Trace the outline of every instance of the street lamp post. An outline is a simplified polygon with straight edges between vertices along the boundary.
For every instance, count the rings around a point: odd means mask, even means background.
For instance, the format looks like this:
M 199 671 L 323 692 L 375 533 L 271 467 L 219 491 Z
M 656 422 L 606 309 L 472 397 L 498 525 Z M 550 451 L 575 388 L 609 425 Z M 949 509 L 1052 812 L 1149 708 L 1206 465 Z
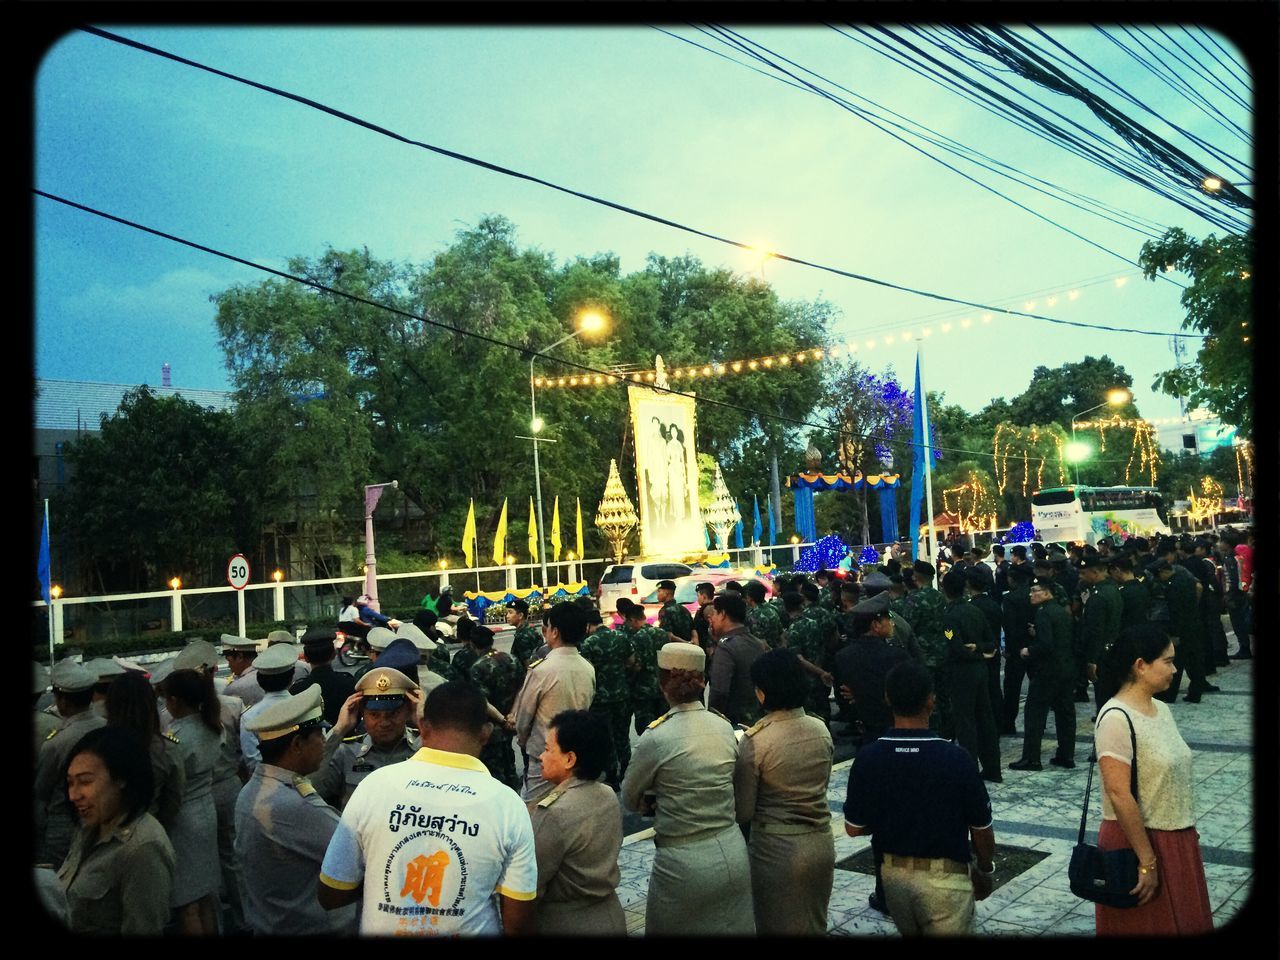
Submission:
M 533 444 L 535 479 L 535 492 L 541 584 L 544 592 L 549 588 L 545 544 L 545 534 L 540 477 L 539 443 L 552 442 L 536 436 L 545 423 L 537 416 L 535 387 L 534 364 L 537 358 L 536 353 L 529 361 L 529 377 L 531 408 L 530 430 L 535 436 L 530 438 Z M 538 352 L 544 353 L 584 333 L 592 333 L 604 329 L 605 317 L 598 311 L 583 311 L 578 317 L 578 328 Z
M 1115 388 L 1108 391 L 1107 398 L 1104 402 L 1074 414 L 1071 419 L 1072 445 L 1076 447 L 1078 454 L 1079 446 L 1076 437 L 1076 421 L 1082 416 L 1106 406 L 1120 406 L 1132 400 L 1132 392 L 1125 388 Z M 1077 456 L 1073 460 L 1075 484 L 1079 486 L 1079 464 L 1081 457 Z
M 365 593 L 370 597 L 371 605 L 375 610 L 379 610 L 376 582 L 376 562 L 374 544 L 373 513 L 385 488 L 398 489 L 398 481 L 393 481 L 365 486 L 365 539 L 366 543 L 365 572 Z

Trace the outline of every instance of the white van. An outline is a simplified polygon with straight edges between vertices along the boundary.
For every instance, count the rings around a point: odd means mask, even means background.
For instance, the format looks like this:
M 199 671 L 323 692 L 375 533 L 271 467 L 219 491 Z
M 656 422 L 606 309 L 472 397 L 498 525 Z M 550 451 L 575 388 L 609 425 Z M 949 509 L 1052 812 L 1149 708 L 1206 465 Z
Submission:
M 659 581 L 686 576 L 693 572 L 691 567 L 682 563 L 665 561 L 612 564 L 605 568 L 598 585 L 597 596 L 601 613 L 607 613 L 615 610 L 617 600 L 624 597 L 638 603 L 655 589 Z

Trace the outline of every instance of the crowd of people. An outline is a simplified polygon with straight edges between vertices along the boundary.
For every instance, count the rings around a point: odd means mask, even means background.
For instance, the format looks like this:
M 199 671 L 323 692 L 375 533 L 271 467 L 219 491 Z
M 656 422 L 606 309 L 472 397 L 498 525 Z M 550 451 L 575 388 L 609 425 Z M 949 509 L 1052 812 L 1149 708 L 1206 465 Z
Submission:
M 1229 662 L 1221 615 L 1227 612 L 1243 658 L 1252 655 L 1252 543 L 1229 535 L 1046 549 L 1039 544 L 958 551 L 937 566 L 887 554 L 878 565 L 699 585 L 695 613 L 674 600 L 676 584 L 662 581 L 656 623 L 626 598 L 604 612 L 586 598 L 547 606 L 536 629 L 523 600 L 507 605 L 512 652 L 495 650 L 493 630 L 462 616 L 453 631 L 462 648 L 449 656 L 439 596 L 408 623 L 382 617 L 363 596 L 340 626 L 364 628 L 370 661 L 353 675 L 334 670 L 335 628 L 273 633 L 266 643 L 224 634 L 221 650 L 201 639 L 150 670 L 117 658 L 36 668 L 35 883 L 46 909 L 76 933 L 293 935 L 626 934 L 618 888 L 623 809 L 653 817 L 655 851 L 644 920 L 648 935 L 825 934 L 835 858 L 828 790 L 836 723 L 860 740 L 843 811 L 846 833 L 870 836 L 877 877 L 871 902 L 907 934 L 972 933 L 975 901 L 990 895 L 994 845 L 989 784 L 1003 782 L 998 737 L 1014 736 L 1025 689 L 1018 775 L 1042 770 L 1041 740 L 1054 714 L 1057 767 L 1076 766 L 1076 704 L 1093 684 L 1102 797 L 1101 848 L 1132 847 L 1141 863 L 1137 910 L 1098 909 L 1099 933 L 1202 932 L 1212 927 L 1191 806 L 1190 754 L 1168 712 L 1186 672 L 1188 704 L 1218 690 L 1207 678 Z M 232 676 L 220 693 L 213 677 L 223 656 Z

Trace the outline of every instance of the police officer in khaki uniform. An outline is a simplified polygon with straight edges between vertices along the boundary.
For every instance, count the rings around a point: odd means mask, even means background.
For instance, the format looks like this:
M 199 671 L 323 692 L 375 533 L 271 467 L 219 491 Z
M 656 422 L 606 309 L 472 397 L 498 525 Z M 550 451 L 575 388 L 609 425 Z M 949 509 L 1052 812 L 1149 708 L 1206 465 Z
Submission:
M 106 697 L 112 682 L 116 677 L 124 674 L 126 670 L 112 659 L 106 658 L 96 658 L 85 662 L 83 666 L 95 675 L 96 681 L 93 689 L 92 708 L 101 718 L 106 719 Z
M 378 665 L 356 683 L 355 692 L 343 702 L 337 722 L 326 736 L 323 763 L 311 779 L 320 796 L 339 810 L 343 810 L 359 783 L 373 770 L 411 758 L 420 745 L 416 731 L 416 701 L 422 696 L 419 685 L 397 669 Z M 366 732 L 363 736 L 351 735 L 362 718 Z
M 288 644 L 293 648 L 295 657 L 293 672 L 292 685 L 310 674 L 310 666 L 304 661 L 299 658 L 301 652 L 298 638 L 292 633 L 286 630 L 272 630 L 267 637 L 267 648 L 280 644 Z
M 825 724 L 804 712 L 810 683 L 794 652 L 776 648 L 756 659 L 750 668 L 756 695 L 767 715 L 744 732 L 740 745 L 733 779 L 737 821 L 751 825 L 749 851 L 756 932 L 762 935 L 826 935 L 827 915 L 834 874 L 835 852 L 827 794 L 833 755 L 833 740 Z
M 256 681 L 256 670 L 254 662 L 258 654 L 258 641 L 235 635 L 221 634 L 222 654 L 226 659 L 232 674 L 231 678 L 222 692 L 227 696 L 239 697 L 246 708 L 254 705 L 262 699 L 263 691 Z
M 38 754 L 34 787 L 35 811 L 36 862 L 57 868 L 67 856 L 75 826 L 66 801 L 66 764 L 71 751 L 85 734 L 92 730 L 105 726 L 105 720 L 90 708 L 97 676 L 82 665 L 65 659 L 54 666 L 51 677 L 56 706 L 63 723 L 48 735 Z
M 368 647 L 368 660 L 353 673 L 354 678 L 358 680 L 374 668 L 381 653 L 393 642 L 397 639 L 397 633 L 385 627 L 371 627 L 368 632 L 365 639 Z M 411 635 L 405 634 L 411 639 Z
M 324 802 L 306 777 L 320 766 L 324 751 L 321 688 L 313 685 L 299 694 L 269 704 L 246 723 L 257 739 L 262 759 L 236 801 L 237 851 L 245 867 L 245 913 L 250 929 L 257 935 L 338 935 L 355 933 L 355 906 L 326 911 L 316 900 L 320 869 L 328 843 L 340 820 L 336 811 Z
M 646 909 L 646 935 L 752 935 L 755 931 L 747 847 L 735 820 L 734 775 L 738 744 L 728 720 L 703 706 L 705 654 L 697 644 L 673 642 L 664 645 L 658 652 L 659 685 L 671 709 L 649 725 L 636 745 L 620 790 L 624 808 L 654 816 L 656 851 L 650 879 Z

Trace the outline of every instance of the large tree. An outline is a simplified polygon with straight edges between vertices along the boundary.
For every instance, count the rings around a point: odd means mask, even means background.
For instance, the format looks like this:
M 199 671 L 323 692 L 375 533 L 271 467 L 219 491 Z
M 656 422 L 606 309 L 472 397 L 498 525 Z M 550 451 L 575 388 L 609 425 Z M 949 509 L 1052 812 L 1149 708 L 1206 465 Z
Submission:
M 1186 401 L 1189 406 L 1206 408 L 1236 428 L 1242 438 L 1251 438 L 1253 421 L 1252 386 L 1252 360 L 1254 341 L 1251 274 L 1255 267 L 1252 234 L 1217 236 L 1211 234 L 1199 242 L 1179 228 L 1172 228 L 1160 239 L 1144 243 L 1139 259 L 1148 280 L 1173 269 L 1188 276 L 1191 281 L 1180 297 L 1186 313 L 1181 328 L 1205 334 L 1194 360 L 1159 374 L 1151 387 Z
M 161 589 L 173 575 L 200 586 L 237 550 L 255 555 L 259 544 L 259 520 L 255 458 L 259 442 L 231 413 L 205 408 L 179 397 L 160 397 L 144 385 L 126 393 L 115 415 L 102 417 L 100 433 L 86 435 L 65 448 L 72 480 L 50 505 L 55 528 L 65 532 L 81 582 L 103 591 Z

